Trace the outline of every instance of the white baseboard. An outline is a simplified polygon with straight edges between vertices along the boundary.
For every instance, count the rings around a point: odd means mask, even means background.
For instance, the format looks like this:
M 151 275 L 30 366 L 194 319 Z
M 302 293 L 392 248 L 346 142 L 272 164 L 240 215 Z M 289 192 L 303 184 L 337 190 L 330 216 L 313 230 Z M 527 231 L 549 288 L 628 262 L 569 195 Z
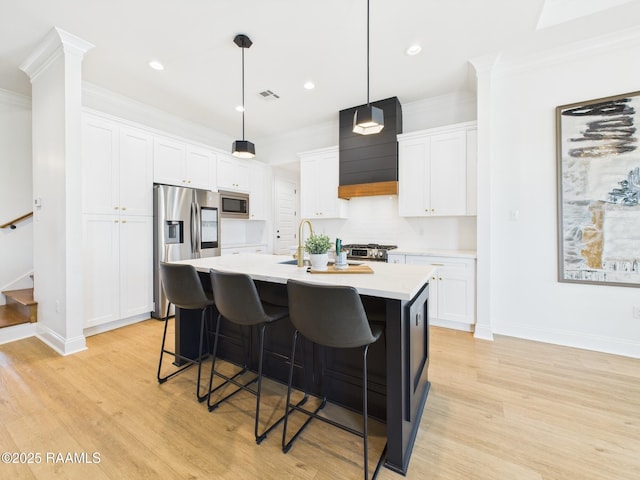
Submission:
M 36 323 L 36 337 L 60 354 L 64 356 L 76 353 L 87 349 L 85 336 L 83 335 L 68 339 L 61 336 L 57 333 L 44 325 L 40 323 Z
M 499 326 L 494 326 L 494 333 L 514 337 L 535 341 L 600 352 L 640 359 L 640 343 L 617 338 L 606 337 L 595 335 L 587 335 L 568 331 L 538 328 L 522 325 L 517 325 Z
M 86 337 L 102 333 L 119 328 L 146 320 L 150 318 L 150 314 L 147 313 L 124 319 L 117 320 L 107 323 L 90 327 L 84 328 L 84 334 Z
M 493 341 L 494 340 L 493 333 L 494 333 L 491 327 L 486 325 L 475 324 L 474 337 L 477 339 Z
M 463 331 L 470 332 L 474 332 L 474 325 L 466 323 L 440 319 L 436 318 L 430 318 L 429 323 L 431 326 L 435 326 Z
M 11 342 L 31 337 L 36 335 L 36 323 L 27 323 L 1 328 L 0 331 L 0 344 L 10 343 Z

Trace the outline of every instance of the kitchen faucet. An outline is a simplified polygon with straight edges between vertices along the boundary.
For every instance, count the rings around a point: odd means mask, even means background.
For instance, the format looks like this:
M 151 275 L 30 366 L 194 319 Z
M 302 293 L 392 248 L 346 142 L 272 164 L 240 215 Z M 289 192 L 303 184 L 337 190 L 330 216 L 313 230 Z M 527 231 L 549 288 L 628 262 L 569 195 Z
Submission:
M 302 219 L 300 222 L 298 235 L 299 243 L 297 253 L 297 267 L 304 267 L 304 261 L 303 259 L 304 255 L 302 233 L 304 224 L 308 224 L 310 236 L 314 236 L 312 225 L 310 219 Z

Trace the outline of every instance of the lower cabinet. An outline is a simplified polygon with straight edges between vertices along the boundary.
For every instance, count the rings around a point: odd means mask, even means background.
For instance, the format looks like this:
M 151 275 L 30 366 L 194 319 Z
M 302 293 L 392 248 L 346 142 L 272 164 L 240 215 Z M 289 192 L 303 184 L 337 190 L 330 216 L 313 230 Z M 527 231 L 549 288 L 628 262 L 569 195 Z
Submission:
M 84 298 L 84 327 L 92 327 L 142 314 L 148 314 L 152 309 L 153 298 L 152 287 L 153 265 L 153 216 L 83 215 L 83 235 L 84 241 L 83 252 Z
M 437 266 L 437 272 L 430 280 L 429 315 L 432 325 L 440 326 L 468 331 L 472 331 L 475 323 L 475 259 L 469 258 L 447 257 L 416 255 L 389 254 L 389 263 L 425 264 Z
M 227 247 L 221 247 L 221 256 L 231 255 L 235 255 L 248 253 L 267 254 L 267 244 L 260 244 L 256 245 L 247 246 Z

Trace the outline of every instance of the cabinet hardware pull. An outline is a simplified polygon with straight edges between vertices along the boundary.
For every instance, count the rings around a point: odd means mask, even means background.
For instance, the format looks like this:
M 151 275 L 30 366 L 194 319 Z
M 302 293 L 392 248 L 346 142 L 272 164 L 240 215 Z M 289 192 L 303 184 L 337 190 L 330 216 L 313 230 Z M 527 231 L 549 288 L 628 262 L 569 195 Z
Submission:
M 442 280 L 442 277 L 439 277 L 439 280 Z
M 114 210 L 118 210 L 119 208 L 120 207 L 116 206 L 115 205 Z
M 125 220 L 122 221 L 123 224 L 128 222 Z
M 432 276 L 432 280 L 436 280 L 436 279 L 435 275 L 433 278 Z
M 125 211 L 126 211 L 127 208 L 126 207 L 122 207 L 122 210 Z
M 436 266 L 444 266 L 444 264 L 442 263 L 431 263 L 431 265 Z

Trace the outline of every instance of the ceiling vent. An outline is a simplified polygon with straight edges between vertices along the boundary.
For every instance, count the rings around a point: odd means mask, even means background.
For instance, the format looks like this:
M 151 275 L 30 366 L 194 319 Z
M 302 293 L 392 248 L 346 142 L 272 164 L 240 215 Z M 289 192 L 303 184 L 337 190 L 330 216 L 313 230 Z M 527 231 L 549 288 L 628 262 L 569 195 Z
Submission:
M 281 97 L 272 91 L 267 89 L 258 93 L 258 95 L 266 101 L 272 101 L 280 98 Z

